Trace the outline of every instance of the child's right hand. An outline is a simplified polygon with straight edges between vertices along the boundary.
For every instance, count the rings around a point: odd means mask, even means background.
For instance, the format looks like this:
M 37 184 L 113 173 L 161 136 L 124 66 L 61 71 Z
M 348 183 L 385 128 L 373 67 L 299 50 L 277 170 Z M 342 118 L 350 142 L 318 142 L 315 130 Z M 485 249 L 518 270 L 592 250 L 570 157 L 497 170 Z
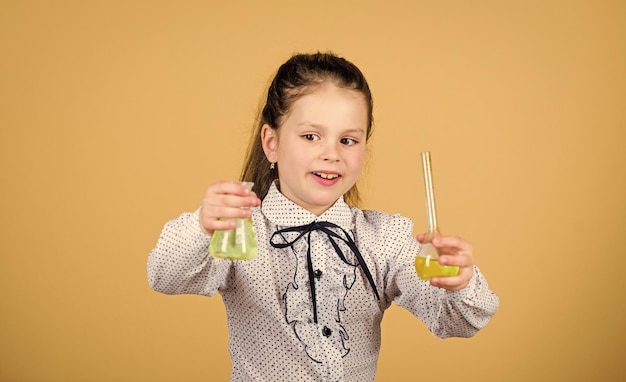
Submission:
M 256 207 L 261 205 L 261 201 L 254 192 L 249 190 L 243 185 L 236 182 L 222 181 L 210 185 L 205 193 L 199 215 L 199 219 L 201 228 L 204 232 L 210 235 L 216 230 L 227 230 L 235 228 L 235 220 L 218 220 L 221 218 L 246 218 L 251 216 L 252 212 L 249 207 Z

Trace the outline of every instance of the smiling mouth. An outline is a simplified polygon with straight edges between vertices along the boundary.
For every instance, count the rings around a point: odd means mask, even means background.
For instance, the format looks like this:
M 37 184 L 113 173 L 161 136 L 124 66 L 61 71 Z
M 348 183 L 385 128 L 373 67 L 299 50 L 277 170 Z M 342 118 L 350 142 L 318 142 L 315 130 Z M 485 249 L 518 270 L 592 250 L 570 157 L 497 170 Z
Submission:
M 328 179 L 330 180 L 338 178 L 341 175 L 337 174 L 333 174 L 323 173 L 313 172 L 313 174 L 324 179 Z

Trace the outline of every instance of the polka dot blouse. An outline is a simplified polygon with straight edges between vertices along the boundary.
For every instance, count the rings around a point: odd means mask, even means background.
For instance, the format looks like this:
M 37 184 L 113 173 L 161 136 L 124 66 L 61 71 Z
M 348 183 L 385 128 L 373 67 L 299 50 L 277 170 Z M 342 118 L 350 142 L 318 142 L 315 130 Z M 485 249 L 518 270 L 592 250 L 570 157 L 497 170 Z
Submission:
M 440 337 L 470 337 L 486 324 L 497 309 L 499 302 L 477 267 L 468 286 L 460 291 L 452 292 L 433 287 L 415 275 L 414 260 L 420 245 L 412 235 L 412 222 L 405 217 L 349 207 L 341 198 L 319 218 L 285 198 L 273 183 L 260 208 L 253 210 L 253 220 L 259 246 L 257 258 L 248 262 L 213 258 L 207 254 L 210 238 L 200 229 L 198 211 L 184 214 L 166 224 L 148 260 L 148 279 L 153 290 L 168 294 L 196 294 L 212 296 L 220 292 L 226 307 L 230 336 L 229 347 L 232 363 L 232 381 L 374 381 L 381 340 L 380 326 L 384 311 L 394 302 L 407 309 L 426 324 L 430 331 Z

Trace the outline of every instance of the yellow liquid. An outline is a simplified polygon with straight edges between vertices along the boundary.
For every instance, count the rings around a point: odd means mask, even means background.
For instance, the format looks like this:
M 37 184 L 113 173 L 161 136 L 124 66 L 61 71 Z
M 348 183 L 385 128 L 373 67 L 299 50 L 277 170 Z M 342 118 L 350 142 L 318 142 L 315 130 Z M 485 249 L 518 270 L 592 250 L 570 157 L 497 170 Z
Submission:
M 258 250 L 256 237 L 251 219 L 242 219 L 237 222 L 237 226 L 234 230 L 214 231 L 209 248 L 210 255 L 217 258 L 226 258 L 236 260 L 249 260 L 257 258 Z
M 459 266 L 450 266 L 440 265 L 438 261 L 428 258 L 417 256 L 415 260 L 415 267 L 418 277 L 424 280 L 430 280 L 431 277 L 442 276 L 454 276 L 458 275 L 459 271 Z

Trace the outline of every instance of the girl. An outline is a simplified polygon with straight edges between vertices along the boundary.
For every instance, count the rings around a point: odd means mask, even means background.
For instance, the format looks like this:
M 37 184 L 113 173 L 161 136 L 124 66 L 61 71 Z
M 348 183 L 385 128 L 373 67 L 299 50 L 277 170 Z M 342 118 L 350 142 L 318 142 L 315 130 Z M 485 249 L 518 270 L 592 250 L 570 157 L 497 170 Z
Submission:
M 280 67 L 268 90 L 267 101 L 250 145 L 241 179 L 255 183 L 252 192 L 235 182 L 217 182 L 208 187 L 201 207 L 193 213 L 186 213 L 166 224 L 148 262 L 148 281 L 154 290 L 168 294 L 192 293 L 210 296 L 220 292 L 226 307 L 230 337 L 229 347 L 232 363 L 232 381 L 374 381 L 381 339 L 380 326 L 384 311 L 394 302 L 407 309 L 426 324 L 431 332 L 440 337 L 469 337 L 485 326 L 498 308 L 499 301 L 474 263 L 471 244 L 461 238 L 451 236 L 439 237 L 434 243 L 441 253 L 440 263 L 461 267 L 458 276 L 432 278 L 430 282 L 419 280 L 413 264 L 423 236 L 412 237 L 412 222 L 401 216 L 357 209 L 359 195 L 356 184 L 364 163 L 367 142 L 372 130 L 372 98 L 367 82 L 358 68 L 346 60 L 331 54 L 295 55 Z M 207 250 L 214 230 L 234 229 L 234 222 L 219 218 L 244 218 L 252 216 L 259 246 L 257 258 L 248 262 L 209 257 Z

